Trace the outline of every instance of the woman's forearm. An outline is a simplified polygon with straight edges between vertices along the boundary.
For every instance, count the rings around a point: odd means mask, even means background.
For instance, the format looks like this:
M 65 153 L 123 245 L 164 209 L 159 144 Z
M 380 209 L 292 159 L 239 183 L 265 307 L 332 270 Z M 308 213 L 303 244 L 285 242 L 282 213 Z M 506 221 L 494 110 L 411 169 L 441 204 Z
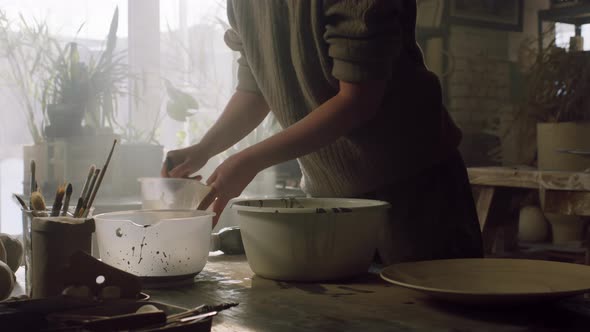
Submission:
M 228 103 L 222 114 L 211 128 L 207 132 L 198 144 L 202 147 L 205 152 L 211 157 L 224 151 L 238 142 L 247 135 L 259 125 L 269 113 L 269 108 L 264 98 L 260 95 L 252 93 L 240 91 L 236 91 Z
M 246 158 L 260 170 L 264 169 L 273 165 L 302 156 L 317 150 L 333 142 L 340 137 L 349 133 L 373 117 L 380 108 L 385 88 L 385 81 L 375 81 L 360 84 L 340 83 L 340 93 L 327 101 L 300 121 L 279 133 L 243 151 L 241 157 Z

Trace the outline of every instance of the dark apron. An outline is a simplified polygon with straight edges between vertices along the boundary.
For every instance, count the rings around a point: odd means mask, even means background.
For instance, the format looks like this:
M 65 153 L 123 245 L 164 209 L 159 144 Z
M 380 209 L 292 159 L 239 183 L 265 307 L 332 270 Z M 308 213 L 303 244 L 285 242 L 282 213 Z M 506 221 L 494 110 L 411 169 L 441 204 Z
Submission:
M 384 265 L 398 262 L 460 258 L 483 258 L 482 239 L 476 210 L 465 166 L 459 152 L 454 152 L 448 159 L 423 171 L 417 175 L 401 181 L 384 186 L 379 189 L 361 196 L 363 198 L 387 201 L 391 204 L 389 223 L 381 239 L 378 251 L 379 257 Z

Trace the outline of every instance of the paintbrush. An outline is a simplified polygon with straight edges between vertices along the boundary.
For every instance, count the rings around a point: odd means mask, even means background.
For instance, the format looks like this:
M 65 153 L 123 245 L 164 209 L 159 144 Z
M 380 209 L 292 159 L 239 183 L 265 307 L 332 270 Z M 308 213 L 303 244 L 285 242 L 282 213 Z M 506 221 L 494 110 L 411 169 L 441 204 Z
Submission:
M 76 214 L 75 217 L 78 218 L 83 216 L 85 210 L 87 209 L 88 203 L 90 199 L 91 194 L 95 186 L 101 172 L 101 170 L 97 168 L 95 170 L 89 185 L 86 192 L 85 196 L 83 197 L 83 201 L 81 207 Z
M 29 210 L 29 207 L 27 207 L 26 202 L 17 194 L 13 193 L 13 195 L 12 196 L 14 201 L 24 210 Z
M 179 321 L 188 317 L 196 315 L 199 315 L 212 312 L 218 312 L 223 311 L 229 309 L 238 305 L 238 303 L 226 303 L 218 305 L 201 305 L 189 310 L 180 313 L 169 315 L 167 318 L 167 324 L 175 321 Z
M 69 210 L 69 205 L 71 197 L 73 190 L 71 183 L 68 185 L 66 190 L 64 203 L 62 208 L 62 212 L 61 215 L 63 216 L 67 216 L 68 208 Z
M 82 208 L 83 208 L 83 204 L 84 200 L 83 197 L 79 197 L 78 200 L 77 204 L 74 211 L 73 216 L 74 217 L 76 218 L 79 214 Z
M 95 165 L 91 165 L 85 182 L 84 183 L 81 193 L 74 211 L 74 216 L 76 216 L 79 212 L 81 208 L 83 208 L 84 199 L 86 195 L 88 188 L 89 185 L 94 174 L 96 167 Z
M 93 174 L 94 175 L 96 168 L 96 166 L 95 165 L 91 165 L 88 173 L 87 178 L 83 186 L 82 192 L 81 193 L 81 197 L 85 197 L 88 191 L 88 187 L 92 178 Z
M 46 206 L 45 201 L 43 195 L 38 191 L 34 191 L 31 196 L 31 200 L 32 210 L 35 211 L 44 211 L 46 210 Z
M 57 190 L 56 194 L 52 208 L 51 215 L 49 216 L 54 217 L 59 216 L 61 209 L 66 190 L 65 185 L 60 185 Z
M 117 143 L 117 140 L 115 139 L 112 146 L 107 158 L 107 159 L 103 167 L 98 180 L 95 186 L 92 191 L 92 194 L 89 201 L 86 205 L 84 210 L 83 217 L 87 217 L 90 209 L 91 208 L 93 203 L 101 184 L 108 167 L 112 157 L 115 147 Z
M 36 178 L 36 165 L 34 160 L 31 160 L 30 165 L 30 177 L 31 175 L 30 182 L 31 180 L 30 187 L 30 192 L 31 196 L 30 209 L 33 210 L 32 203 L 32 194 L 37 191 Z

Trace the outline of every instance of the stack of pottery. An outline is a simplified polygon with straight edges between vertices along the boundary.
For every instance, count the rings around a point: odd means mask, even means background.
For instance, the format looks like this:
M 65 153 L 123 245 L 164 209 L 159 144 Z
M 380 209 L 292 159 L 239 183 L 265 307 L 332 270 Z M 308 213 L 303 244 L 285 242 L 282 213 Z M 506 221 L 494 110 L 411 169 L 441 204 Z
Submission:
M 578 155 L 560 152 L 562 150 L 573 150 L 590 151 L 590 123 L 586 122 L 561 122 L 559 123 L 537 123 L 538 166 L 538 170 L 582 172 L 590 168 L 590 158 Z M 578 244 L 581 242 L 585 225 L 585 221 L 582 217 L 549 213 L 545 213 L 545 216 L 551 226 L 552 236 L 552 240 L 554 244 Z M 541 197 L 541 201 L 544 202 L 544 197 Z

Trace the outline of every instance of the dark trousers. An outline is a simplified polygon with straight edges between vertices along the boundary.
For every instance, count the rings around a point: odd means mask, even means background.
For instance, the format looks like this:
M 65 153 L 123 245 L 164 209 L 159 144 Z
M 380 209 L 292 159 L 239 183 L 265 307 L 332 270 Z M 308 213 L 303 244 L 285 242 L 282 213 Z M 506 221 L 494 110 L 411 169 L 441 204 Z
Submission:
M 361 196 L 364 198 L 388 201 L 391 205 L 389 223 L 381 238 L 378 253 L 382 262 L 388 264 L 399 262 L 441 259 L 464 258 L 483 258 L 483 247 L 477 214 L 465 165 L 459 152 L 454 152 L 448 159 L 408 179 L 387 185 L 375 191 Z

